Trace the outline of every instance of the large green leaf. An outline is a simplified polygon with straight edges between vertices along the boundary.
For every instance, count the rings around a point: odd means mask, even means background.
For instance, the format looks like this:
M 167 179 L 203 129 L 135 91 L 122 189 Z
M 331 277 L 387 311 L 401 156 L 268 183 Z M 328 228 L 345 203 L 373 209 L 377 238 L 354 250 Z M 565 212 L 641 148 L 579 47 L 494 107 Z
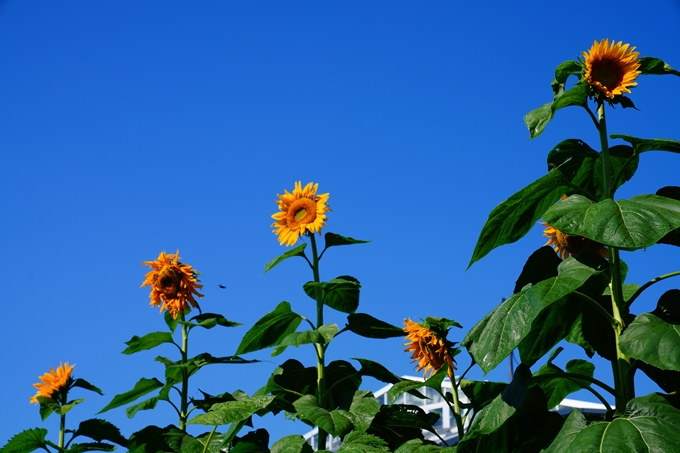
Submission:
M 380 405 L 371 391 L 356 391 L 352 398 L 348 413 L 350 419 L 354 427 L 354 431 L 364 431 L 368 429 L 376 415 L 380 410 Z
M 401 337 L 405 335 L 404 330 L 401 328 L 377 319 L 370 315 L 362 313 L 352 313 L 354 314 L 349 314 L 346 329 L 358 335 L 369 338 L 379 338 L 381 339 L 397 337 Z
M 565 83 L 569 76 L 581 74 L 582 66 L 580 62 L 571 60 L 561 63 L 556 69 L 554 79 L 551 84 L 555 98 L 561 96 L 564 92 Z
M 382 405 L 379 412 L 374 419 L 367 433 L 378 436 L 388 442 L 390 450 L 393 451 L 407 440 L 416 439 L 423 439 L 423 429 L 433 433 L 437 431 L 433 426 L 440 418 L 438 413 L 434 412 L 426 413 L 421 407 L 413 405 L 392 404 L 388 405 Z
M 343 443 L 336 453 L 387 453 L 391 452 L 384 440 L 376 436 L 358 431 L 353 431 L 346 436 L 343 440 Z
M 237 322 L 231 321 L 226 318 L 222 315 L 213 313 L 204 313 L 194 317 L 188 322 L 181 322 L 191 327 L 200 327 L 210 329 L 218 325 L 224 327 L 235 327 L 243 324 Z
M 667 186 L 660 189 L 655 193 L 658 195 L 677 200 L 680 200 L 680 187 L 674 186 Z M 680 247 L 680 228 L 672 231 L 658 241 L 660 243 L 672 245 Z
M 313 449 L 305 440 L 303 436 L 299 435 L 290 435 L 280 439 L 273 444 L 271 448 L 271 453 L 313 453 Z
M 293 332 L 284 337 L 277 348 L 273 351 L 271 355 L 274 356 L 280 355 L 288 346 L 293 346 L 298 347 L 305 344 L 313 344 L 317 343 L 328 344 L 338 331 L 338 326 L 335 324 L 326 324 L 314 330 L 307 330 L 300 332 Z
M 265 273 L 272 269 L 277 265 L 286 259 L 298 256 L 305 257 L 304 251 L 306 247 L 307 243 L 302 243 L 302 244 L 292 249 L 287 251 L 283 254 L 275 258 L 268 262 L 265 266 L 264 273 Z
M 229 453 L 271 453 L 268 447 L 269 439 L 269 434 L 266 429 L 261 428 L 250 432 L 244 436 L 236 438 L 232 446 L 229 450 Z
M 171 333 L 167 332 L 152 332 L 140 337 L 135 335 L 130 340 L 125 343 L 128 347 L 123 352 L 123 354 L 132 354 L 144 350 L 148 350 L 165 343 L 174 343 Z
M 639 138 L 624 134 L 612 134 L 611 138 L 617 139 L 618 138 L 628 142 L 632 145 L 635 153 L 639 154 L 650 151 L 663 151 L 675 153 L 680 153 L 680 141 L 669 139 L 647 139 Z
M 143 396 L 159 388 L 163 387 L 164 384 L 155 378 L 149 379 L 145 378 L 141 378 L 135 385 L 133 389 L 127 392 L 115 396 L 109 404 L 102 409 L 99 413 L 105 412 L 114 408 L 119 407 L 134 401 Z
M 214 404 L 208 412 L 204 414 L 200 414 L 188 421 L 188 424 L 213 425 L 223 425 L 241 421 L 247 419 L 257 412 L 267 407 L 276 398 L 273 396 L 262 395 L 242 400 L 222 402 Z
M 47 445 L 46 440 L 47 430 L 43 428 L 35 428 L 26 430 L 14 435 L 0 451 L 2 453 L 29 453 L 38 449 L 47 449 Z
M 359 301 L 359 295 L 361 286 L 358 280 L 350 276 L 341 276 L 327 282 L 307 282 L 303 287 L 306 294 L 316 301 L 316 293 L 317 289 L 321 290 L 323 303 L 333 309 L 350 314 L 354 313 L 358 307 Z
M 315 396 L 311 395 L 305 395 L 293 403 L 299 417 L 312 423 L 327 432 L 333 436 L 343 436 L 351 431 L 353 427 L 349 413 L 344 410 L 334 410 L 330 411 L 320 406 Z
M 674 69 L 669 65 L 662 60 L 658 58 L 652 57 L 644 57 L 640 59 L 640 65 L 639 70 L 641 74 L 648 75 L 673 75 L 680 76 L 680 72 Z
M 317 387 L 317 371 L 316 367 L 306 367 L 298 361 L 293 359 L 289 359 L 281 365 L 273 372 L 264 388 L 264 393 L 270 393 L 277 397 L 276 403 L 281 409 L 291 413 L 296 411 L 292 404 L 300 395 L 311 394 L 315 394 Z
M 471 258 L 468 268 L 495 248 L 507 244 L 512 243 L 520 239 L 534 226 L 536 221 L 543 216 L 544 212 L 558 200 L 568 189 L 568 182 L 557 168 L 516 193 L 492 210 L 481 231 Z
M 362 381 L 360 373 L 348 361 L 342 360 L 336 360 L 326 365 L 326 383 L 327 391 L 324 398 L 326 405 L 328 409 L 339 407 L 342 401 L 345 400 L 357 391 Z
M 587 421 L 581 412 L 574 408 L 566 419 L 562 428 L 552 443 L 543 453 L 560 453 L 565 451 L 576 436 L 581 431 L 587 426 Z
M 548 400 L 546 409 L 552 409 L 556 406 L 570 394 L 577 391 L 590 386 L 589 381 L 563 376 L 565 373 L 562 369 L 553 364 L 550 360 L 534 374 L 534 380 L 538 381 Z M 569 360 L 566 366 L 566 372 L 572 374 L 576 374 L 591 378 L 593 377 L 595 367 L 592 363 L 579 359 Z M 540 377 L 550 375 L 550 379 L 542 379 Z
M 558 275 L 558 267 L 562 262 L 562 260 L 551 246 L 543 246 L 531 254 L 527 260 L 520 275 L 516 281 L 513 293 L 518 293 L 529 284 L 534 285 L 542 281 Z
M 441 392 L 442 383 L 447 374 L 448 368 L 448 364 L 444 363 L 442 367 L 433 375 L 423 382 L 419 381 L 403 380 L 393 385 L 388 391 L 388 397 L 393 402 L 404 393 L 423 387 L 428 387 L 433 389 L 438 392 Z
M 470 330 L 462 342 L 485 373 L 493 369 L 509 355 L 531 331 L 533 322 L 544 309 L 580 287 L 592 276 L 603 271 L 607 261 L 591 262 L 592 256 L 571 257 L 562 262 L 558 268 L 558 276 L 543 281 L 531 287 L 526 288 L 506 300 Z
M 89 419 L 80 423 L 73 436 L 86 436 L 98 442 L 109 441 L 116 443 L 124 447 L 127 447 L 127 439 L 121 435 L 120 430 L 114 425 L 106 420 L 96 419 Z
M 552 119 L 556 111 L 565 107 L 572 106 L 576 106 L 587 107 L 587 100 L 589 92 L 589 86 L 586 84 L 580 84 L 554 97 L 554 101 L 546 104 L 526 114 L 524 118 L 524 122 L 529 130 L 531 139 L 538 137 L 543 131 L 547 125 Z
M 655 195 L 643 195 L 616 201 L 608 199 L 595 203 L 580 195 L 573 195 L 565 200 L 552 206 L 543 214 L 543 218 L 555 228 L 566 234 L 582 236 L 605 245 L 632 250 L 651 246 L 669 232 L 680 226 L 680 201 Z
M 507 387 L 507 383 L 484 381 L 475 381 L 464 379 L 459 382 L 460 388 L 470 401 L 475 412 L 479 412 L 484 407 L 490 403 Z
M 255 324 L 244 336 L 235 354 L 238 355 L 263 349 L 269 347 L 278 345 L 287 335 L 295 331 L 302 320 L 302 316 L 292 311 L 288 302 L 281 302 L 274 310 L 268 313 L 255 323 Z
M 632 358 L 640 360 L 662 370 L 680 371 L 680 335 L 680 324 L 673 324 L 665 321 L 651 313 L 642 313 L 626 328 L 620 338 L 620 347 L 622 352 Z
M 335 246 L 349 245 L 356 244 L 362 244 L 372 242 L 369 240 L 360 240 L 349 237 L 342 236 L 334 233 L 329 232 L 324 235 L 325 243 L 325 249 Z
M 587 453 L 591 452 L 614 453 L 655 453 L 680 451 L 680 411 L 669 404 L 664 398 L 657 394 L 652 394 L 631 400 L 626 407 L 626 411 L 624 415 L 609 422 L 594 423 L 578 431 L 566 448 L 568 439 L 563 438 L 562 446 L 565 453 Z M 572 428 L 572 432 L 579 428 L 578 424 Z
M 77 387 L 92 391 L 101 395 L 103 395 L 103 392 L 97 387 L 85 380 L 81 378 L 77 378 L 71 385 L 71 389 Z

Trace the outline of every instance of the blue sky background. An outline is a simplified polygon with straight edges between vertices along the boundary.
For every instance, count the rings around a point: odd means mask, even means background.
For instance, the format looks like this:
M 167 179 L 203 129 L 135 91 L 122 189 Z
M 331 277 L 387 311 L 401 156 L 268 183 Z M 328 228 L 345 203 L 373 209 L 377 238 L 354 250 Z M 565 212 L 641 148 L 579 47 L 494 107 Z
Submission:
M 190 350 L 220 356 L 233 354 L 245 330 L 282 300 L 291 302 L 295 311 L 313 318 L 313 304 L 300 287 L 313 276 L 302 259 L 289 260 L 263 276 L 264 264 L 285 251 L 270 230 L 276 195 L 300 180 L 318 182 L 320 192 L 330 192 L 331 213 L 325 231 L 374 241 L 367 245 L 330 249 L 322 262 L 321 279 L 351 274 L 363 283 L 360 310 L 400 326 L 405 317 L 442 316 L 457 319 L 466 329 L 450 334 L 457 341 L 504 297 L 509 297 L 527 256 L 545 242 L 539 226 L 519 242 L 496 250 L 466 271 L 479 231 L 493 207 L 546 172 L 546 153 L 563 138 L 580 138 L 597 148 L 597 136 L 585 111 L 574 108 L 561 110 L 542 136 L 529 142 L 522 115 L 552 99 L 550 84 L 555 66 L 589 48 L 595 39 L 609 38 L 631 43 L 645 56 L 657 56 L 680 69 L 679 1 L 661 0 L 644 5 L 634 1 L 510 2 L 135 2 L 61 2 L 0 0 L 0 205 L 2 209 L 0 277 L 4 296 L 0 356 L 3 403 L 0 445 L 23 429 L 45 426 L 56 440 L 58 418 L 41 423 L 37 407 L 28 403 L 39 375 L 63 361 L 76 364 L 74 374 L 102 388 L 106 396 L 74 391 L 88 399 L 68 415 L 69 427 L 95 415 L 116 394 L 129 390 L 140 377 L 162 377 L 163 368 L 153 357 L 176 354 L 171 346 L 128 356 L 120 354 L 127 339 L 166 328 L 157 309 L 149 307 L 148 289 L 139 287 L 147 270 L 139 263 L 179 248 L 184 261 L 203 273 L 203 309 L 245 324 L 240 328 L 193 332 Z M 679 139 L 680 78 L 642 76 L 631 97 L 640 111 L 616 109 L 608 115 L 609 132 Z M 192 392 L 257 391 L 277 365 L 290 357 L 314 365 L 310 346 L 270 359 L 268 351 L 245 357 L 264 361 L 255 365 L 206 367 L 192 381 Z M 384 362 L 396 374 L 415 374 L 400 339 L 372 340 L 344 334 L 329 348 L 329 360 L 363 357 Z M 618 192 L 622 198 L 679 184 L 677 155 L 646 153 L 635 179 Z M 678 248 L 659 246 L 623 256 L 630 266 L 629 281 L 640 283 L 678 268 Z M 149 424 L 166 425 L 177 421 L 168 405 L 127 419 L 122 408 L 103 414 L 127 435 Z M 273 440 L 308 428 L 279 416 L 255 420 L 255 426 L 269 428 Z M 657 285 L 633 307 L 636 312 L 650 311 L 661 292 L 678 285 L 672 281 Z M 611 382 L 608 363 L 596 359 L 597 377 Z M 503 364 L 486 379 L 507 380 L 507 367 Z M 638 394 L 656 391 L 656 386 L 640 378 Z M 572 347 L 556 363 L 585 355 Z M 344 326 L 345 315 L 328 312 L 327 320 Z M 376 390 L 381 384 L 367 379 L 365 388 Z M 465 369 L 469 362 L 462 354 L 458 364 Z M 469 377 L 483 378 L 478 368 Z

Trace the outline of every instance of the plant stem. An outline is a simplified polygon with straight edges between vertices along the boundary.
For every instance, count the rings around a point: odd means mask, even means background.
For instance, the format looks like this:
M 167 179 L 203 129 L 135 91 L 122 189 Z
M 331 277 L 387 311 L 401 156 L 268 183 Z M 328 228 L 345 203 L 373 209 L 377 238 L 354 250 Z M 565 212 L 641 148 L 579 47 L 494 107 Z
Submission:
M 181 324 L 182 332 L 181 362 L 182 368 L 181 367 L 182 374 L 181 401 L 179 417 L 179 427 L 181 430 L 185 430 L 187 418 L 188 418 L 188 381 L 189 379 L 188 370 L 185 366 L 188 360 L 188 328 L 186 324 Z M 184 313 L 181 318 L 184 322 Z
M 218 425 L 215 425 L 209 435 L 206 441 L 204 446 L 203 453 L 206 453 L 208 450 L 209 452 L 208 447 L 210 442 L 215 432 Z
M 452 370 L 449 370 L 449 377 L 451 381 L 452 385 L 452 392 L 454 407 L 454 417 L 456 421 L 458 433 L 458 437 L 459 441 L 464 437 L 464 427 L 461 416 L 460 404 L 459 400 L 458 391 L 458 386 L 455 380 Z
M 58 446 L 60 449 L 64 448 L 65 433 L 66 421 L 66 414 L 62 414 L 60 417 L 60 428 L 59 435 Z
M 631 297 L 627 302 L 627 306 L 629 307 L 643 291 L 652 285 L 660 281 L 676 276 L 680 275 L 680 271 L 674 271 L 676 272 L 669 273 L 655 278 L 649 281 L 640 287 Z
M 618 412 L 624 411 L 626 405 L 634 396 L 634 369 L 631 365 L 630 360 L 620 349 L 620 336 L 625 326 L 625 320 L 628 315 L 628 308 L 623 296 L 623 282 L 621 276 L 621 268 L 618 248 L 609 246 L 609 260 L 611 271 L 610 289 L 612 303 L 613 317 L 618 323 L 614 328 L 614 336 L 617 356 L 614 373 L 616 391 L 616 408 Z M 604 101 L 599 101 L 597 113 L 599 122 L 598 129 L 600 138 L 603 175 L 603 199 L 612 199 L 616 188 L 611 185 L 611 166 L 608 143 Z
M 317 401 L 320 407 L 325 408 L 325 395 L 326 391 L 325 376 L 325 347 L 320 341 L 315 344 L 317 359 Z M 312 250 L 312 266 L 314 282 L 320 283 L 319 264 L 319 259 L 317 246 L 314 233 L 309 234 Z M 317 319 L 316 327 L 317 329 L 323 325 L 323 295 L 320 287 L 316 285 L 315 292 Z M 327 433 L 318 426 L 318 449 L 326 449 L 327 439 Z

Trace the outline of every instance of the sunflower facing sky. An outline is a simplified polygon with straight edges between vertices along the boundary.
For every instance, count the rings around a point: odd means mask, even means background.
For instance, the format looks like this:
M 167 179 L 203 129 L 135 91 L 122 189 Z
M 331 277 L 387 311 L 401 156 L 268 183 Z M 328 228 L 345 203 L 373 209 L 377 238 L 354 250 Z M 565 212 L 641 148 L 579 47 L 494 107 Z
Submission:
M 50 371 L 39 377 L 40 383 L 33 384 L 38 390 L 34 396 L 30 398 L 30 402 L 37 404 L 39 403 L 38 397 L 45 397 L 50 398 L 57 392 L 61 390 L 64 386 L 68 386 L 72 380 L 70 376 L 75 365 L 69 366 L 68 362 L 62 364 L 61 361 L 55 372 L 54 368 L 50 368 Z
M 635 48 L 621 42 L 616 43 L 605 38 L 599 42 L 595 40 L 593 45 L 588 52 L 583 52 L 585 71 L 584 77 L 588 84 L 604 95 L 607 99 L 611 100 L 617 95 L 631 92 L 630 87 L 637 85 L 636 79 L 640 72 L 639 52 L 634 52 Z
M 286 191 L 283 195 L 277 194 L 279 199 L 275 200 L 280 211 L 271 216 L 276 221 L 270 225 L 275 228 L 273 232 L 278 235 L 280 245 L 290 246 L 295 244 L 302 235 L 309 233 L 321 232 L 321 228 L 325 226 L 326 212 L 331 211 L 327 203 L 330 193 L 317 194 L 318 184 L 308 183 L 303 189 L 300 181 L 294 183 L 294 189 L 292 193 Z
M 545 245 L 549 245 L 553 247 L 558 255 L 563 259 L 576 254 L 586 251 L 590 251 L 596 253 L 605 258 L 608 258 L 608 252 L 605 246 L 599 243 L 584 237 L 578 236 L 574 236 L 563 233 L 545 222 L 540 223 L 545 226 L 543 236 L 550 238 Z
M 405 338 L 408 342 L 403 345 L 408 347 L 404 352 L 412 352 L 411 358 L 413 359 L 412 364 L 417 362 L 416 369 L 418 372 L 424 369 L 424 379 L 435 373 L 442 367 L 444 363 L 448 363 L 448 374 L 451 379 L 453 375 L 453 371 L 457 369 L 453 362 L 453 358 L 445 338 L 440 338 L 434 331 L 419 323 L 414 322 L 409 319 L 405 319 L 403 331 L 407 334 Z
M 147 276 L 141 287 L 151 285 L 150 302 L 151 306 L 161 306 L 160 311 L 168 310 L 174 320 L 192 306 L 197 309 L 198 305 L 193 295 L 204 297 L 196 290 L 202 288 L 194 270 L 191 266 L 179 262 L 179 249 L 176 254 L 167 254 L 163 251 L 155 261 L 146 261 L 141 263 L 153 269 L 145 275 Z

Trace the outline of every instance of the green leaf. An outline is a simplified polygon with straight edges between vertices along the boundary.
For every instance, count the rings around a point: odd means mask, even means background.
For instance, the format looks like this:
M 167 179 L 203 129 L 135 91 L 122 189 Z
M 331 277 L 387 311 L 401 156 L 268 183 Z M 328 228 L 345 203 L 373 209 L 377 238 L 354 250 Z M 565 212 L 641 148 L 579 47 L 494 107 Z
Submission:
M 255 324 L 244 336 L 236 352 L 236 355 L 247 353 L 278 345 L 287 335 L 295 331 L 302 320 L 302 316 L 292 311 L 288 302 L 281 302 L 274 310 L 268 313 L 255 323 Z
M 156 409 L 155 408 L 160 398 L 159 396 L 155 396 L 142 401 L 126 408 L 125 412 L 128 418 L 132 419 L 139 411 Z
M 305 440 L 303 436 L 299 435 L 289 435 L 275 442 L 271 448 L 271 453 L 313 453 L 313 449 Z
M 577 432 L 566 449 L 559 450 L 567 453 L 600 452 L 635 453 L 668 452 L 678 451 L 680 447 L 680 411 L 669 404 L 664 398 L 657 394 L 652 394 L 631 400 L 626 407 L 626 411 L 624 415 L 609 422 L 594 423 Z M 561 444 L 566 447 L 568 438 Z
M 512 243 L 522 238 L 535 224 L 538 219 L 542 217 L 547 209 L 553 205 L 568 189 L 568 182 L 559 170 L 554 170 L 540 178 L 528 186 L 516 193 L 493 209 L 483 227 L 474 249 L 468 268 L 495 248 L 507 244 Z
M 359 301 L 359 295 L 361 286 L 358 280 L 350 276 L 341 276 L 327 282 L 307 282 L 303 287 L 306 294 L 316 301 L 316 291 L 319 287 L 322 292 L 323 303 L 333 309 L 350 314 L 355 312 L 358 307 Z
M 381 339 L 397 337 L 403 337 L 405 334 L 402 328 L 398 327 L 377 319 L 370 315 L 363 313 L 354 313 L 348 315 L 348 321 L 346 329 L 358 335 L 369 338 L 379 338 Z
M 98 442 L 106 441 L 110 441 L 127 448 L 127 439 L 121 435 L 120 430 L 114 425 L 106 420 L 98 419 L 89 419 L 80 423 L 78 429 L 75 431 L 74 436 L 86 436 Z
M 448 364 L 444 363 L 442 367 L 433 375 L 423 382 L 419 381 L 403 380 L 393 385 L 388 391 L 388 397 L 393 402 L 404 393 L 422 387 L 429 387 L 441 393 L 442 383 L 447 374 L 448 368 Z
M 164 320 L 172 333 L 174 333 L 179 322 L 181 317 L 179 315 L 176 319 L 172 317 L 169 311 L 165 311 L 164 315 Z
M 57 408 L 53 408 L 54 412 L 60 415 L 64 415 L 69 412 L 72 408 L 81 403 L 85 400 L 84 398 L 80 398 L 72 401 L 67 404 L 62 405 Z
M 656 195 L 662 196 L 676 200 L 680 200 L 680 187 L 672 186 L 668 186 L 660 189 L 656 192 Z M 675 229 L 666 235 L 657 242 L 660 243 L 672 245 L 680 247 L 680 229 Z
M 132 434 L 128 441 L 128 451 L 131 453 L 160 453 L 171 452 L 174 450 L 167 444 L 167 439 L 171 439 L 177 436 L 182 436 L 187 434 L 179 430 L 175 427 L 171 425 L 164 428 L 151 425 L 144 428 Z
M 288 346 L 293 346 L 298 347 L 304 344 L 317 344 L 315 343 L 328 344 L 338 331 L 338 326 L 335 324 L 322 325 L 318 330 L 307 330 L 300 332 L 293 332 L 284 337 L 277 348 L 272 352 L 272 356 L 276 356 L 283 352 Z
M 644 57 L 639 60 L 640 64 L 639 70 L 641 74 L 648 75 L 665 75 L 669 74 L 673 75 L 680 76 L 680 72 L 674 69 L 662 60 L 658 58 L 650 57 Z
M 548 374 L 564 375 L 564 371 L 550 362 L 548 362 L 534 374 L 534 378 L 539 384 L 548 399 L 546 409 L 551 410 L 556 406 L 570 394 L 577 391 L 590 386 L 589 381 L 557 376 L 544 380 L 539 377 Z M 575 359 L 568 362 L 566 366 L 566 372 L 569 373 L 582 375 L 591 378 L 593 377 L 595 368 L 593 364 L 584 360 Z
M 207 413 L 199 415 L 188 421 L 188 424 L 213 425 L 224 425 L 245 420 L 250 417 L 255 413 L 267 407 L 275 398 L 275 396 L 270 396 L 262 395 L 242 400 L 219 403 L 214 404 L 211 409 Z
M 14 435 L 0 451 L 0 453 L 29 453 L 38 449 L 47 449 L 47 444 L 45 438 L 47 434 L 47 430 L 42 428 L 35 428 L 31 429 L 25 430 L 18 434 Z
M 302 243 L 302 244 L 292 249 L 287 251 L 283 254 L 276 258 L 268 262 L 265 266 L 264 273 L 265 273 L 272 269 L 277 265 L 286 259 L 298 256 L 302 257 L 306 257 L 304 251 L 308 243 Z
M 337 410 L 329 411 L 319 405 L 316 397 L 312 395 L 304 395 L 293 403 L 299 417 L 310 422 L 334 436 L 344 436 L 352 430 L 353 426 L 347 411 L 343 410 Z
M 105 451 L 109 452 L 113 451 L 117 448 L 110 444 L 106 443 L 94 442 L 96 443 L 77 443 L 71 444 L 69 448 L 65 451 L 68 453 L 82 453 L 88 451 Z
M 576 106 L 587 107 L 587 100 L 589 92 L 589 85 L 585 84 L 580 84 L 555 97 L 554 101 L 546 104 L 526 114 L 524 118 L 524 122 L 529 130 L 531 139 L 538 137 L 543 131 L 547 125 L 552 119 L 556 111 L 568 106 Z
M 330 247 L 337 246 L 357 244 L 362 244 L 372 242 L 369 240 L 359 240 L 349 237 L 342 236 L 331 232 L 325 234 L 324 238 L 325 240 L 325 247 L 326 249 Z
M 531 287 L 526 288 L 503 302 L 469 331 L 462 343 L 467 348 L 482 369 L 486 373 L 493 369 L 509 355 L 531 331 L 533 323 L 542 310 L 580 287 L 592 276 L 603 271 L 606 262 L 603 258 L 600 263 L 591 263 L 591 256 L 569 257 L 558 266 L 558 276 L 543 281 Z
M 571 60 L 562 63 L 556 68 L 554 79 L 551 84 L 553 91 L 554 98 L 561 96 L 564 92 L 565 83 L 569 76 L 581 74 L 582 66 L 580 62 Z
M 387 453 L 390 451 L 386 442 L 382 439 L 376 436 L 357 431 L 353 431 L 344 437 L 342 446 L 338 449 L 338 453 Z
M 174 343 L 171 333 L 167 332 L 153 332 L 140 337 L 135 335 L 130 340 L 125 343 L 128 347 L 123 352 L 123 354 L 132 354 L 144 350 L 148 350 L 165 343 Z
M 474 412 L 476 413 L 489 404 L 506 388 L 508 384 L 504 383 L 484 381 L 474 381 L 466 379 L 462 379 L 460 382 L 460 388 L 470 401 Z
M 229 451 L 229 453 L 269 453 L 269 450 L 267 446 L 269 442 L 269 433 L 264 429 L 257 429 L 257 430 L 250 432 L 244 436 L 236 439 L 232 447 Z
M 102 409 L 99 413 L 102 413 L 107 411 L 124 405 L 136 400 L 141 397 L 159 388 L 163 387 L 163 384 L 156 378 L 149 379 L 145 378 L 141 378 L 135 385 L 133 389 L 127 392 L 115 396 L 109 404 Z
M 367 431 L 373 420 L 380 410 L 380 405 L 371 391 L 358 391 L 354 393 L 348 414 L 351 421 L 354 427 L 354 431 Z
M 562 259 L 557 255 L 552 247 L 548 246 L 543 246 L 530 255 L 523 268 L 521 273 L 516 282 L 513 294 L 519 292 L 529 284 L 534 285 L 542 281 L 558 275 L 557 267 L 562 263 Z
M 77 378 L 71 385 L 71 388 L 77 387 L 92 391 L 101 395 L 103 395 L 103 392 L 97 387 L 93 385 L 87 381 L 81 378 Z
M 555 204 L 544 213 L 544 220 L 565 234 L 582 236 L 605 245 L 632 250 L 649 247 L 669 232 L 680 227 L 680 201 L 655 195 L 644 195 L 616 201 L 608 199 L 595 203 L 579 195 L 573 195 L 563 201 Z
M 401 378 L 390 371 L 380 363 L 368 359 L 358 358 L 353 358 L 353 360 L 357 360 L 361 365 L 359 372 L 361 376 L 370 376 L 382 382 L 394 384 L 401 381 Z
M 620 347 L 622 352 L 632 358 L 637 359 L 663 370 L 680 371 L 680 356 L 677 352 L 680 348 L 680 325 L 667 322 L 651 313 L 642 313 L 626 328 L 620 338 Z
M 586 428 L 587 422 L 582 413 L 576 409 L 572 409 L 572 410 L 566 419 L 562 428 L 552 443 L 543 453 L 560 453 L 565 451 L 579 432 Z
M 190 322 L 183 322 L 191 327 L 202 327 L 208 329 L 210 329 L 218 325 L 224 327 L 235 327 L 243 324 L 235 322 L 227 319 L 223 316 L 219 314 L 209 313 L 204 313 L 191 318 Z
M 301 394 L 315 394 L 317 386 L 317 371 L 316 367 L 305 367 L 298 361 L 293 359 L 289 359 L 277 368 L 272 374 L 264 388 L 264 393 L 270 393 L 277 397 L 276 404 L 280 405 L 281 409 L 291 412 L 296 412 L 292 404 Z
M 433 433 L 437 431 L 433 426 L 440 418 L 438 413 L 432 412 L 427 414 L 420 406 L 399 404 L 393 405 L 382 405 L 379 412 L 372 423 L 367 433 L 378 436 L 388 442 L 390 450 L 394 450 L 409 439 L 423 439 L 423 429 Z
M 680 290 L 676 289 L 672 289 L 665 292 L 660 298 L 655 309 L 652 313 L 667 322 L 674 324 L 680 324 Z
M 643 139 L 624 134 L 613 134 L 609 137 L 615 139 L 619 138 L 631 144 L 635 153 L 639 154 L 650 151 L 663 151 L 675 153 L 680 153 L 680 141 L 668 139 Z

